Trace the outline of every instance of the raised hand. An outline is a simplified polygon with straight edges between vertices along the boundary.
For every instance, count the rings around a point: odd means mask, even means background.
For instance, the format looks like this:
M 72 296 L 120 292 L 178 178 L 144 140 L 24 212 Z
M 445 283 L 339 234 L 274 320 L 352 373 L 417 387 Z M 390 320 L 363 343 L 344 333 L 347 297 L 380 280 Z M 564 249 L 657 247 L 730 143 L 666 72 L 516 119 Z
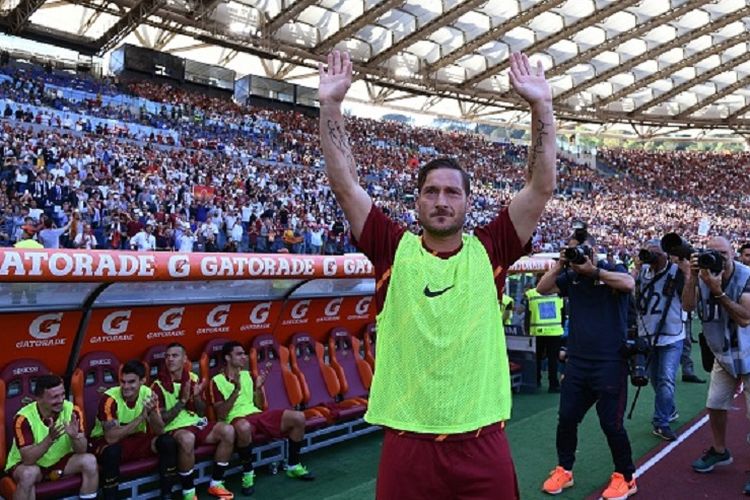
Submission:
M 158 405 L 158 399 L 156 395 L 152 393 L 152 395 L 144 401 L 144 414 L 147 415 L 156 409 Z
M 191 398 L 192 393 L 191 390 L 191 386 L 193 385 L 191 380 L 187 380 L 187 381 L 183 383 L 180 389 L 180 399 L 183 404 L 188 404 L 187 403 Z
M 269 360 L 266 364 L 263 370 L 260 371 L 259 375 L 256 380 L 256 389 L 262 388 L 270 371 L 272 367 L 272 364 Z
M 204 390 L 206 386 L 206 379 L 202 380 L 198 383 L 197 384 L 193 384 L 193 387 L 192 394 L 194 398 L 199 399 L 201 398 Z
M 320 79 L 319 88 L 319 100 L 321 104 L 340 104 L 343 100 L 352 82 L 352 65 L 348 52 L 342 52 L 334 50 L 328 54 L 327 62 L 327 66 L 324 67 L 323 63 L 319 63 L 319 75 Z
M 66 427 L 62 424 L 55 424 L 51 426 L 48 435 L 50 442 L 54 442 L 62 436 L 66 431 Z
M 528 57 L 522 53 L 511 53 L 510 58 L 510 68 L 509 75 L 512 88 L 525 100 L 530 104 L 551 101 L 552 97 L 551 89 L 545 77 L 541 61 L 538 61 L 535 68 L 531 67 Z
M 72 438 L 77 437 L 80 433 L 80 423 L 78 418 L 75 412 L 72 416 L 70 421 L 64 427 L 65 432 Z

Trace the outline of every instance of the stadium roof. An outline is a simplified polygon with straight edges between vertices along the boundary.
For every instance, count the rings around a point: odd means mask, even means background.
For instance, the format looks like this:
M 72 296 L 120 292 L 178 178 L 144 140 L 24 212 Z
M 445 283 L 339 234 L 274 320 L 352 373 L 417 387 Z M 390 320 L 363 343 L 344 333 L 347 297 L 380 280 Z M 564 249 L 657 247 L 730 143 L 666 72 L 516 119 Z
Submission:
M 366 101 L 463 118 L 506 121 L 519 114 L 512 110 L 525 108 L 508 86 L 508 53 L 519 50 L 541 60 L 552 83 L 557 114 L 560 118 L 599 124 L 624 123 L 691 128 L 729 128 L 746 135 L 750 132 L 750 0 L 0 0 L 0 27 L 4 32 L 52 43 L 85 53 L 102 55 L 125 42 L 174 53 L 186 58 L 227 66 L 242 75 L 261 70 L 267 76 L 315 87 L 317 82 L 316 64 L 333 46 L 351 51 L 358 80 L 351 93 Z

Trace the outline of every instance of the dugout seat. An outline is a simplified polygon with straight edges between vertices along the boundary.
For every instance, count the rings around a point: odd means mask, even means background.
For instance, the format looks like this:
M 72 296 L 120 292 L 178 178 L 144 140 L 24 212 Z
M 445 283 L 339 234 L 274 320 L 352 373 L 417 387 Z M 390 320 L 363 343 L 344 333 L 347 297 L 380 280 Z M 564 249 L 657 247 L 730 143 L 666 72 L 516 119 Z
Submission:
M 87 354 L 81 358 L 71 378 L 71 391 L 74 403 L 80 408 L 84 415 L 85 433 L 89 434 L 94 426 L 101 396 L 106 390 L 119 384 L 119 378 L 120 362 L 113 353 L 104 351 L 96 351 Z
M 376 323 L 370 323 L 365 325 L 363 333 L 364 353 L 364 359 L 370 366 L 374 374 L 375 365 L 376 347 Z
M 0 470 L 4 470 L 6 462 L 13 440 L 12 426 L 14 417 L 20 408 L 34 401 L 33 391 L 36 379 L 39 375 L 49 374 L 50 370 L 39 360 L 25 358 L 16 360 L 6 365 L 0 374 L 0 412 L 2 412 L 0 423 L 3 427 L 0 437 Z M 38 499 L 50 499 L 62 497 L 66 494 L 75 493 L 80 487 L 82 481 L 79 474 L 64 477 L 57 481 L 45 481 L 36 486 L 36 495 Z M 15 489 L 15 483 L 9 475 L 0 479 L 0 495 L 6 498 L 11 498 Z
M 250 367 L 253 378 L 256 380 L 261 370 L 267 370 L 267 377 L 262 391 L 265 399 L 265 407 L 261 410 L 272 409 L 298 409 L 302 403 L 303 398 L 299 380 L 289 367 L 289 350 L 278 343 L 271 334 L 263 334 L 255 337 L 252 342 L 250 353 Z M 309 409 L 303 410 L 306 420 L 306 430 L 310 430 L 324 426 L 326 422 L 325 416 L 319 411 Z
M 354 337 L 344 328 L 338 327 L 331 330 L 328 343 L 330 363 L 336 372 L 341 386 L 340 396 L 345 400 L 358 400 L 366 406 L 373 373 L 371 367 L 363 358 L 360 352 L 360 341 Z
M 290 358 L 292 370 L 299 379 L 303 395 L 303 401 L 307 408 L 319 411 L 325 416 L 329 423 L 357 418 L 364 414 L 367 407 L 360 399 L 337 401 L 337 397 L 341 391 L 340 382 L 335 370 L 325 363 L 325 350 L 323 345 L 313 339 L 306 333 L 297 333 L 292 337 L 290 345 Z

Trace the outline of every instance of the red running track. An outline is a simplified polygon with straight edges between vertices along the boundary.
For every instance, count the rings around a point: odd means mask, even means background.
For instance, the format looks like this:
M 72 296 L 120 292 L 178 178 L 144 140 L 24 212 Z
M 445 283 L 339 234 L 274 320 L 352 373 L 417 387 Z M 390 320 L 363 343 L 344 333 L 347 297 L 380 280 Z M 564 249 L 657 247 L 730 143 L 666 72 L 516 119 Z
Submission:
M 727 446 L 732 454 L 734 461 L 731 465 L 718 467 L 709 473 L 695 473 L 690 464 L 702 455 L 711 445 L 711 433 L 708 421 L 677 445 L 637 478 L 638 492 L 633 498 L 648 500 L 689 500 L 708 499 L 717 500 L 749 498 L 742 494 L 745 483 L 750 479 L 750 445 L 746 439 L 750 430 L 750 423 L 746 416 L 744 395 L 734 398 L 732 409 L 728 411 Z M 643 465 L 673 443 L 666 442 L 642 458 L 637 464 L 640 473 Z M 707 414 L 704 410 L 700 415 L 677 430 L 678 436 L 686 432 Z M 587 500 L 597 500 L 606 485 L 602 485 L 600 489 L 590 495 Z

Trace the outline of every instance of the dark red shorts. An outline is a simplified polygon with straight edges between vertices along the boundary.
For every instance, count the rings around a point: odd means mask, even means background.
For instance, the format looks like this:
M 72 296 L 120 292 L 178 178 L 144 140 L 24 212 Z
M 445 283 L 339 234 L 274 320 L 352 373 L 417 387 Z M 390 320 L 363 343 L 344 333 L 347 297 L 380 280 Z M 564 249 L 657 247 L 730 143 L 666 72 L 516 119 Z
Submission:
M 281 409 L 275 409 L 252 414 L 248 416 L 235 418 L 232 423 L 241 418 L 249 422 L 252 428 L 253 440 L 259 437 L 268 437 L 278 439 L 286 437 L 284 433 L 282 433 L 281 426 L 282 417 L 285 410 Z
M 47 467 L 40 467 L 42 477 L 42 481 L 55 480 L 59 479 L 63 475 L 60 471 L 64 471 L 69 461 L 73 457 L 73 453 L 67 455 L 61 459 L 56 463 Z
M 184 427 L 170 431 L 172 435 L 179 431 L 188 431 L 194 434 L 195 440 L 195 445 L 196 447 L 203 444 L 206 444 L 206 440 L 208 436 L 213 429 L 215 424 L 214 422 L 208 422 L 204 427 L 192 426 Z
M 152 449 L 152 443 L 155 437 L 154 435 L 140 432 L 126 437 L 119 442 L 122 448 L 122 461 L 129 461 L 151 457 L 155 455 Z M 98 457 L 102 452 L 109 445 L 103 437 L 94 439 L 90 448 L 94 454 Z
M 517 480 L 506 436 L 502 424 L 496 423 L 467 433 L 442 436 L 402 432 L 386 428 L 379 467 L 376 491 L 376 500 L 515 500 L 519 498 Z

